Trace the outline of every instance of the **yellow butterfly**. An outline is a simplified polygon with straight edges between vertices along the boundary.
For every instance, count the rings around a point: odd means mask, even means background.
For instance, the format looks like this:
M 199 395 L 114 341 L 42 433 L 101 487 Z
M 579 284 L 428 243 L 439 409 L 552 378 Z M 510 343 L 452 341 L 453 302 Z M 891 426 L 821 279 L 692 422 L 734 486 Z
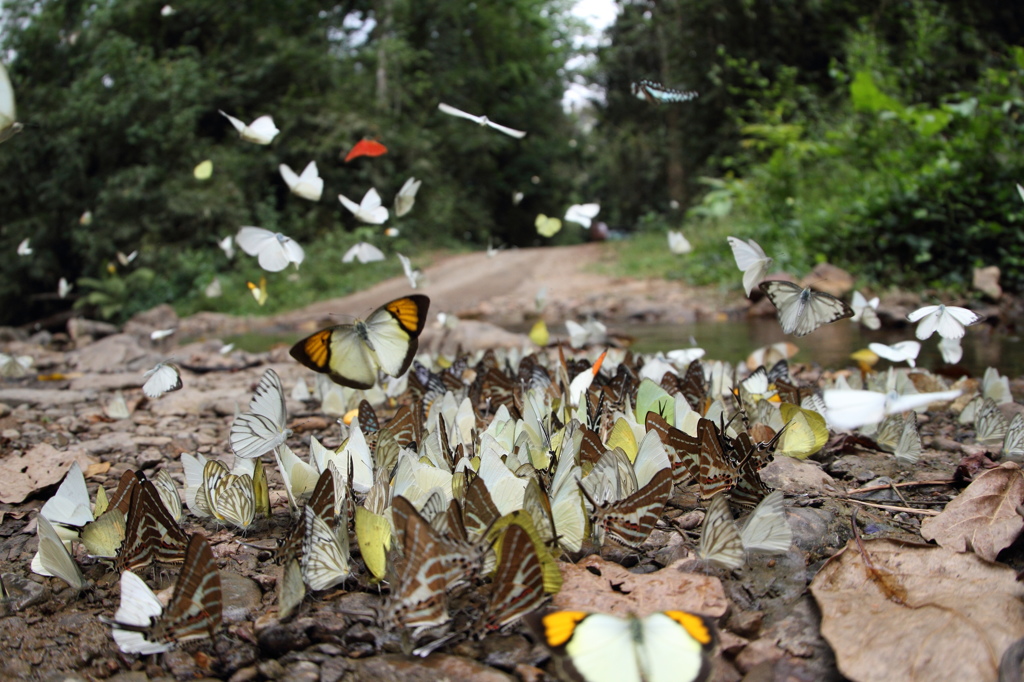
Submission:
M 213 163 L 211 160 L 207 159 L 196 165 L 193 171 L 194 177 L 198 180 L 202 181 L 207 180 L 212 176 L 213 168 Z
M 400 376 L 406 372 L 418 348 L 418 337 L 424 327 L 429 306 L 429 298 L 420 294 L 394 300 L 375 310 L 367 319 L 326 328 L 296 343 L 289 353 L 303 365 L 317 372 L 325 373 L 336 383 L 356 389 L 368 389 L 377 383 L 377 369 L 391 376 Z
M 247 286 L 255 299 L 260 306 L 263 306 L 266 302 L 268 298 L 267 286 L 265 277 L 261 277 L 260 282 L 258 286 L 251 282 L 247 282 Z
M 535 226 L 539 235 L 546 237 L 552 237 L 561 230 L 562 224 L 560 219 L 553 217 L 549 217 L 543 214 L 539 214 L 535 221 Z

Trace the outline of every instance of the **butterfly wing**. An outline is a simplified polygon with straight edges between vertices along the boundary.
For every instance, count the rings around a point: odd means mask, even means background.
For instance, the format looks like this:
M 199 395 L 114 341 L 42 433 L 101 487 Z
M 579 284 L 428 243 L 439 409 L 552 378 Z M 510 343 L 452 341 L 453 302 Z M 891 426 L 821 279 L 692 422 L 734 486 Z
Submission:
M 731 569 L 740 567 L 744 561 L 742 540 L 728 507 L 727 494 L 717 494 L 708 506 L 698 547 L 698 553 L 706 562 L 724 568 Z
M 150 641 L 140 628 L 149 628 L 154 620 L 163 613 L 163 605 L 141 578 L 131 571 L 125 571 L 121 574 L 120 585 L 120 604 L 114 618 L 113 637 L 122 652 L 146 655 L 166 652 L 172 648 L 172 643 Z M 133 626 L 134 629 L 117 627 L 118 625 Z
M 394 204 L 395 216 L 400 217 L 408 213 L 412 208 L 415 202 L 415 197 L 422 182 L 417 180 L 411 176 L 404 184 L 399 192 L 396 196 Z
M 752 512 L 740 533 L 740 537 L 743 548 L 748 551 L 785 552 L 789 549 L 793 536 L 792 530 L 785 517 L 783 505 L 783 495 L 781 491 L 774 491 L 765 497 Z
M 391 301 L 374 312 L 365 323 L 369 341 L 381 369 L 390 376 L 400 376 L 409 368 L 418 346 L 417 338 L 425 325 L 427 312 L 429 308 L 429 299 L 421 294 Z
M 276 135 L 280 132 L 274 123 L 272 117 L 268 115 L 264 115 L 257 118 L 250 124 L 239 130 L 243 139 L 258 144 L 265 145 L 270 144 Z M 236 122 L 232 120 L 233 126 Z
M 438 103 L 438 109 L 444 113 L 457 117 L 467 119 L 478 123 L 482 123 L 482 117 L 467 113 L 444 103 Z
M 370 188 L 366 193 L 363 198 L 360 205 L 359 210 L 356 214 L 359 219 L 370 224 L 381 224 L 387 220 L 388 212 L 386 208 L 382 206 L 381 199 L 375 188 Z
M 178 367 L 170 363 L 161 363 L 144 375 L 147 380 L 143 386 L 143 391 L 146 396 L 150 398 L 157 398 L 165 393 L 181 389 L 182 384 Z

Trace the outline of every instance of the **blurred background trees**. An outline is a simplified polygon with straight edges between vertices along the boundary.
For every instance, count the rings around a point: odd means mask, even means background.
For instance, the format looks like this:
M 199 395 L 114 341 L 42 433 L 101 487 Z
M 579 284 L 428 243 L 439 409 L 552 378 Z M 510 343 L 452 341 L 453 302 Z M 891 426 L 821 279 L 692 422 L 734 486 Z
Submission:
M 569 0 L 356 0 L 334 4 L 265 0 L 233 5 L 205 0 L 181 0 L 168 7 L 140 0 L 4 0 L 1 42 L 25 131 L 0 146 L 0 252 L 7 254 L 0 278 L 0 323 L 22 323 L 70 306 L 55 295 L 58 278 L 119 292 L 122 302 L 104 311 L 115 319 L 168 300 L 184 311 L 254 305 L 243 283 L 262 274 L 247 256 L 228 261 L 215 242 L 246 224 L 282 231 L 302 243 L 311 256 L 299 271 L 272 275 L 269 311 L 332 295 L 393 272 L 378 264 L 344 280 L 338 256 L 364 238 L 390 251 L 542 244 L 532 227 L 536 214 L 561 215 L 571 202 L 601 201 L 601 219 L 646 250 L 670 228 L 686 228 L 696 252 L 668 267 L 668 274 L 703 283 L 735 275 L 724 235 L 755 237 L 785 267 L 801 273 L 826 258 L 877 284 L 955 288 L 969 282 L 973 266 L 999 264 L 1009 290 L 1024 288 L 1024 206 L 1013 185 L 1024 180 L 1021 109 L 1024 104 L 1024 7 L 995 0 L 920 0 L 884 5 L 854 0 L 624 0 L 600 50 L 581 74 L 565 69 L 581 25 L 568 17 Z M 388 204 L 409 175 L 425 180 L 412 213 L 388 223 L 401 229 L 398 239 L 385 239 L 382 227 L 362 226 L 335 201 L 338 192 L 358 201 L 372 185 Z M 276 169 L 281 162 L 299 170 L 315 159 L 327 188 L 316 205 L 289 194 Z M 694 103 L 653 106 L 632 97 L 629 84 L 643 77 L 702 93 Z M 268 148 L 241 141 L 218 108 L 246 121 L 270 113 L 282 132 Z M 530 133 L 520 141 L 437 112 L 439 100 Z M 569 78 L 583 79 L 604 91 L 587 109 L 566 112 L 560 101 Z M 362 137 L 377 138 L 390 148 L 386 156 L 343 163 L 344 153 Z M 206 158 L 214 163 L 212 178 L 199 182 L 191 170 Z M 226 284 L 221 300 L 202 296 L 214 275 Z M 585 232 L 568 224 L 555 242 L 585 240 Z M 117 263 L 116 252 L 141 252 L 129 267 Z M 16 245 L 31 236 L 32 256 L 16 257 Z

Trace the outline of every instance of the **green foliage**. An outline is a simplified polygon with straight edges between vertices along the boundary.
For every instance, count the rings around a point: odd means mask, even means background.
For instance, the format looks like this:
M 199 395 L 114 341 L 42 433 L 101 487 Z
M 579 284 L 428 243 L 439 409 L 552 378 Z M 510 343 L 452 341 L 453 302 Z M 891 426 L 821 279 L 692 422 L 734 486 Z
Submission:
M 155 279 L 155 272 L 148 268 L 140 267 L 123 276 L 119 274 L 115 266 L 111 264 L 104 275 L 99 278 L 84 277 L 78 278 L 77 285 L 84 295 L 75 302 L 74 308 L 94 311 L 103 319 L 122 319 L 136 312 L 152 307 L 153 302 L 139 296 L 140 292 L 148 292 Z

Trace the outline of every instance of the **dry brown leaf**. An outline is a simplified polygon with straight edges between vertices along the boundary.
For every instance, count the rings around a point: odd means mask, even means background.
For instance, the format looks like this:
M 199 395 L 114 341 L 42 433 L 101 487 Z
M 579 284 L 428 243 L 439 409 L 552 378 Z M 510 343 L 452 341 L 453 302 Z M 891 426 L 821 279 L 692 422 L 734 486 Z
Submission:
M 0 481 L 5 482 L 0 488 L 0 503 L 19 504 L 36 492 L 58 483 L 63 479 L 72 460 L 77 460 L 83 471 L 98 460 L 78 452 L 60 451 L 46 443 L 40 443 L 20 455 L 9 454 L 0 460 Z
M 873 580 L 854 541 L 829 561 L 814 578 L 810 587 L 822 613 L 822 634 L 834 650 L 841 674 L 858 682 L 880 681 L 995 680 L 1000 658 L 1005 649 L 1024 635 L 1024 585 L 1017 582 L 1013 569 L 985 561 L 977 556 L 948 549 L 883 540 L 863 542 L 871 563 L 879 573 L 887 576 L 888 587 L 898 586 L 900 598 L 895 601 L 887 596 L 892 592 Z
M 949 503 L 940 515 L 923 520 L 920 533 L 926 540 L 934 540 L 943 547 L 962 552 L 971 549 L 981 557 L 993 561 L 1001 550 L 1013 543 L 1024 527 L 1024 520 L 1015 510 L 1024 500 L 1024 476 L 1016 463 L 1006 462 L 1000 466 L 982 473 L 958 496 Z
M 681 572 L 676 566 L 686 560 L 682 560 L 653 573 L 641 574 L 632 573 L 618 564 L 607 561 L 596 555 L 591 555 L 576 564 L 559 563 L 563 579 L 562 587 L 552 600 L 556 608 L 609 613 L 622 616 L 633 614 L 642 617 L 657 611 L 677 609 L 715 617 L 723 615 L 728 607 L 721 583 L 717 577 Z
M 108 472 L 112 466 L 111 462 L 97 462 L 88 466 L 84 472 L 84 477 L 88 479 Z

